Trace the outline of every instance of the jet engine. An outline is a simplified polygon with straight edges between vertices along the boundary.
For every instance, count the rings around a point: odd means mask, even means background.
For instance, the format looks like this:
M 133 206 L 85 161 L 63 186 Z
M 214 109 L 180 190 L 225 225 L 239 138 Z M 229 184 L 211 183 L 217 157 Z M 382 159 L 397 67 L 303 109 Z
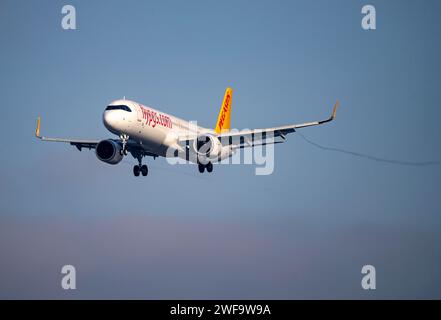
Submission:
M 193 147 L 196 152 L 200 157 L 209 158 L 213 159 L 218 157 L 221 154 L 222 150 L 222 145 L 218 138 L 214 136 L 206 134 L 199 136 L 196 140 L 195 138 Z
M 102 161 L 112 165 L 117 164 L 123 159 L 123 156 L 121 150 L 122 150 L 122 146 L 118 143 L 112 140 L 108 139 L 109 140 L 103 140 L 98 143 L 96 147 L 96 155 L 98 159 Z

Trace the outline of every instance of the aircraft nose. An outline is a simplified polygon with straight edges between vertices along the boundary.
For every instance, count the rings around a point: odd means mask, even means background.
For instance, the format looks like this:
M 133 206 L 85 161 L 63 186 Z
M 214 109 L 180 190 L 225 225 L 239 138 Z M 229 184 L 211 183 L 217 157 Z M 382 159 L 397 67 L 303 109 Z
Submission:
M 105 111 L 103 115 L 103 122 L 105 126 L 109 129 L 114 129 L 116 125 L 117 121 L 117 115 L 112 111 Z

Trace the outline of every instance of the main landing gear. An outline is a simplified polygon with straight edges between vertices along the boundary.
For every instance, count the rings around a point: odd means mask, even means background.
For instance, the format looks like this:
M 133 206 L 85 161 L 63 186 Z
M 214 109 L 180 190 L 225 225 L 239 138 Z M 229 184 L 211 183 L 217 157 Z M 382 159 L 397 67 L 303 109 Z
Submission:
M 140 165 L 135 165 L 133 169 L 133 172 L 135 176 L 139 176 L 141 172 L 143 177 L 148 175 L 148 169 L 147 165 L 143 165 L 139 166 Z
M 135 176 L 139 176 L 141 172 L 142 176 L 148 176 L 148 169 L 147 165 L 142 165 L 142 156 L 140 155 L 139 154 L 138 159 L 139 165 L 135 165 L 133 168 L 134 177 Z
M 207 162 L 209 163 L 205 165 L 204 164 L 198 163 L 198 169 L 200 173 L 203 173 L 205 169 L 206 169 L 208 173 L 211 173 L 213 170 L 213 164 L 211 162 Z

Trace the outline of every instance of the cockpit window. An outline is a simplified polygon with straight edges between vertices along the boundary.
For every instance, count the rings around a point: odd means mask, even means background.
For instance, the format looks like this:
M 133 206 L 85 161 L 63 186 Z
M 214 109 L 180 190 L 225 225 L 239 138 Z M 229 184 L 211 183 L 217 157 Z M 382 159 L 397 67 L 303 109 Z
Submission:
M 105 109 L 106 111 L 111 110 L 123 110 L 129 112 L 131 112 L 131 110 L 128 106 L 124 105 L 111 105 L 109 106 Z

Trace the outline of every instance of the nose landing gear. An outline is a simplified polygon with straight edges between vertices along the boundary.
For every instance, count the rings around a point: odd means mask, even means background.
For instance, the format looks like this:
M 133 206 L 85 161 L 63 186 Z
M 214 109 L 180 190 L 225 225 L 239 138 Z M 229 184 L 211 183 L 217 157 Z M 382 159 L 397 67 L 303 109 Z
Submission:
M 129 141 L 129 136 L 125 134 L 121 134 L 120 138 L 122 142 L 122 148 L 120 152 L 120 154 L 125 156 L 128 155 L 127 145 L 128 139 Z

